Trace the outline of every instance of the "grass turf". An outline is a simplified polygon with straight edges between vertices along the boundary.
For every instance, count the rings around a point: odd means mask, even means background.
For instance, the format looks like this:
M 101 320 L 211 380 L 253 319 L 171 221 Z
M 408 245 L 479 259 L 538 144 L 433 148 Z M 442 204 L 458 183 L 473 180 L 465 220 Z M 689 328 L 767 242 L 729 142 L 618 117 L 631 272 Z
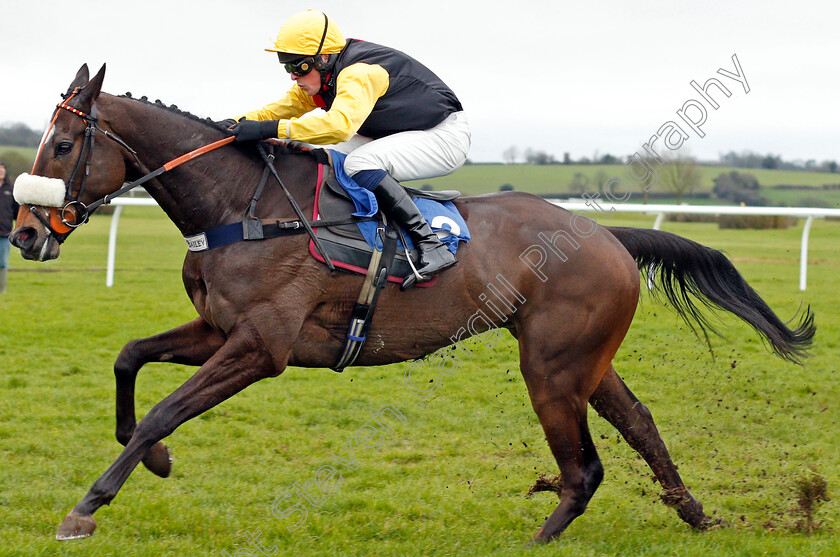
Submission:
M 817 314 L 818 334 L 812 357 L 801 368 L 772 357 L 748 327 L 725 315 L 720 326 L 727 339 L 713 338 L 714 355 L 666 308 L 645 296 L 615 363 L 620 375 L 651 410 L 685 481 L 710 515 L 726 519 L 730 526 L 703 533 L 692 531 L 661 503 L 649 469 L 608 424 L 590 412 L 590 426 L 607 474 L 586 513 L 558 540 L 545 547 L 524 546 L 557 502 L 553 493 L 524 497 L 539 475 L 557 473 L 519 374 L 516 344 L 508 335 L 491 351 L 474 342 L 474 355 L 429 398 L 417 398 L 402 384 L 406 363 L 374 368 L 350 368 L 340 375 L 327 370 L 288 369 L 280 378 L 263 381 L 178 429 L 167 441 L 175 457 L 173 476 L 163 480 L 138 467 L 112 504 L 96 513 L 100 527 L 90 539 L 61 543 L 52 538 L 62 518 L 121 451 L 114 434 L 112 362 L 124 342 L 166 330 L 195 317 L 180 283 L 180 262 L 185 250 L 176 230 L 157 208 L 126 208 L 121 225 L 115 287 L 104 288 L 108 218 L 96 217 L 67 241 L 60 260 L 42 265 L 13 258 L 8 293 L 0 298 L 0 555 L 234 555 L 239 547 L 261 554 L 245 537 L 259 530 L 262 546 L 283 555 L 581 555 L 837 555 L 840 551 L 837 502 L 826 502 L 814 516 L 820 525 L 811 536 L 799 531 L 795 485 L 800 478 L 818 475 L 827 481 L 830 495 L 840 480 L 837 423 L 840 312 L 837 245 L 840 223 L 817 221 L 812 228 L 808 291 L 797 291 L 800 225 L 787 230 L 721 231 L 713 224 L 666 223 L 665 228 L 727 252 L 748 280 L 784 319 L 809 302 Z M 152 363 L 141 370 L 137 387 L 138 417 L 189 377 L 193 368 Z M 344 482 L 315 506 L 293 492 L 336 456 L 348 459 L 346 442 L 355 448 L 356 470 L 338 466 Z M 390 419 L 393 430 L 374 451 L 360 451 L 354 437 L 361 426 L 375 424 L 372 414 L 388 403 L 401 412 L 406 422 Z M 308 508 L 307 522 L 293 533 L 287 529 L 297 516 L 281 519 L 271 513 L 273 503 L 286 492 L 278 511 L 300 502 Z M 604 223 L 650 227 L 650 218 L 620 215 Z M 432 379 L 435 370 L 425 365 L 412 377 Z

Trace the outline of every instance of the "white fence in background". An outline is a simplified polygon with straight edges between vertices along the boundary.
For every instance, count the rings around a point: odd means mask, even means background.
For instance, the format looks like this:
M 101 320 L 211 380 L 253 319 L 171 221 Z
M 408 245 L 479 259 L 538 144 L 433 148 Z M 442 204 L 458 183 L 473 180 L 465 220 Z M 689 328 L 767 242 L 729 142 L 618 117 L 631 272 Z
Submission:
M 106 283 L 106 287 L 112 287 L 114 283 L 116 248 L 117 235 L 119 222 L 124 206 L 158 206 L 157 202 L 152 198 L 140 197 L 120 197 L 113 200 L 111 204 L 115 206 L 115 210 L 112 216 L 109 235 L 107 262 Z
M 573 212 L 582 211 L 602 213 L 623 212 L 642 213 L 656 215 L 653 228 L 659 230 L 666 214 L 744 215 L 770 215 L 796 217 L 806 219 L 802 232 L 800 260 L 800 277 L 799 286 L 802 291 L 806 290 L 807 274 L 807 258 L 809 235 L 814 218 L 835 217 L 840 217 L 840 209 L 807 208 L 801 207 L 760 207 L 683 205 L 606 203 L 601 199 L 596 199 L 600 206 L 594 207 L 583 202 L 567 202 L 560 200 L 549 200 L 554 204 Z
M 602 199 L 597 199 L 598 207 L 583 202 L 555 200 L 548 201 L 572 212 L 583 211 L 590 213 L 604 213 L 623 212 L 656 215 L 653 228 L 659 230 L 666 214 L 747 215 L 766 215 L 787 216 L 807 219 L 802 230 L 800 261 L 800 290 L 806 290 L 807 274 L 807 259 L 809 235 L 814 218 L 840 217 L 840 209 L 807 208 L 801 207 L 756 207 L 684 205 L 609 203 Z M 127 197 L 115 199 L 111 204 L 116 206 L 111 222 L 109 238 L 106 281 L 106 286 L 111 287 L 114 283 L 117 232 L 121 214 L 124 206 L 157 206 L 156 202 L 150 198 L 136 198 Z

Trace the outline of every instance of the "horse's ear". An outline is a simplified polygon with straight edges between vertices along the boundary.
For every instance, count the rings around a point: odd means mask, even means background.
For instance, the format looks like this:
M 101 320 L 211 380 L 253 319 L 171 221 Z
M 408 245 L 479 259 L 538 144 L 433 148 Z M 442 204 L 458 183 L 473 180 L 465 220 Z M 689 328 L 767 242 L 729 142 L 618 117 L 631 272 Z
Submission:
M 81 91 L 80 98 L 83 103 L 90 105 L 95 101 L 100 93 L 106 69 L 106 65 L 104 63 L 103 65 L 95 76 L 89 81 L 85 85 L 84 89 Z
M 74 79 L 69 86 L 66 94 L 68 95 L 72 93 L 75 88 L 84 86 L 89 80 L 89 70 L 87 65 L 85 62 L 78 71 Z

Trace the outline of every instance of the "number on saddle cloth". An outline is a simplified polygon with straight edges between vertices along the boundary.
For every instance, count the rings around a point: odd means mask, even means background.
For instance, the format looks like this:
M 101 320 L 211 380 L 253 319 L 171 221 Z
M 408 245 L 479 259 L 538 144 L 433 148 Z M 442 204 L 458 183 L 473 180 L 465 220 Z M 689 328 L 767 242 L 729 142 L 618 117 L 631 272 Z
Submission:
M 344 173 L 342 163 L 345 155 L 330 151 L 333 166 L 324 165 L 325 175 L 317 190 L 313 219 L 340 220 L 352 215 L 363 217 L 371 216 L 377 212 L 378 206 L 372 193 L 358 185 Z M 362 274 L 366 273 L 371 254 L 377 238 L 377 228 L 382 225 L 374 220 L 355 224 L 316 229 L 316 234 L 335 265 L 346 270 Z M 470 237 L 467 224 L 452 202 L 461 194 L 455 191 L 441 192 L 427 192 L 406 188 L 429 223 L 454 254 L 460 241 L 469 241 Z M 400 246 L 389 280 L 400 283 L 403 277 L 413 272 Z M 310 253 L 319 260 L 323 259 L 310 246 Z M 408 240 L 412 255 L 416 259 L 416 253 Z
M 456 253 L 459 242 L 469 242 L 470 236 L 466 222 L 452 202 L 460 196 L 460 191 L 421 191 L 406 186 L 407 191 L 434 231 L 441 232 L 442 240 L 452 252 Z M 351 201 L 355 210 L 350 212 L 355 216 L 370 217 L 377 213 L 378 207 L 375 196 L 371 191 L 360 186 L 344 172 L 343 163 L 345 154 L 334 151 L 329 151 L 332 166 L 325 182 L 334 193 Z M 373 246 L 376 240 L 376 232 L 377 224 L 372 222 L 359 223 L 359 228 L 369 245 Z M 325 218 L 322 210 L 322 218 Z

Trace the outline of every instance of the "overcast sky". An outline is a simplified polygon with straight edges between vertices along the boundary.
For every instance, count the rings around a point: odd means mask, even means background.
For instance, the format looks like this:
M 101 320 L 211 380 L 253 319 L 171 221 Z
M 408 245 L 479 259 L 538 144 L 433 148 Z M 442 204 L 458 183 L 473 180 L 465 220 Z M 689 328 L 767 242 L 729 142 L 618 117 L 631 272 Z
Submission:
M 425 63 L 453 88 L 469 115 L 473 130 L 472 161 L 498 161 L 509 146 L 547 151 L 560 159 L 565 151 L 574 158 L 609 153 L 623 157 L 634 152 L 669 120 L 688 128 L 676 114 L 686 101 L 701 98 L 689 83 L 716 77 L 732 92 L 729 98 L 712 91 L 721 108 L 709 109 L 701 138 L 692 131 L 683 149 L 702 159 L 716 159 L 720 152 L 748 150 L 781 155 L 785 159 L 840 159 L 840 70 L 840 8 L 836 1 L 741 1 L 663 2 L 647 0 L 600 2 L 469 0 L 324 0 L 319 2 L 288 0 L 141 0 L 79 0 L 63 2 L 3 0 L 0 122 L 21 122 L 42 130 L 57 100 L 84 61 L 94 74 L 103 62 L 108 64 L 104 90 L 117 95 L 129 91 L 218 120 L 258 107 L 280 96 L 292 83 L 271 54 L 263 51 L 288 16 L 308 8 L 324 10 L 346 35 L 395 47 Z M 750 91 L 736 81 L 716 73 L 719 68 L 735 73 L 732 56 L 736 54 Z

